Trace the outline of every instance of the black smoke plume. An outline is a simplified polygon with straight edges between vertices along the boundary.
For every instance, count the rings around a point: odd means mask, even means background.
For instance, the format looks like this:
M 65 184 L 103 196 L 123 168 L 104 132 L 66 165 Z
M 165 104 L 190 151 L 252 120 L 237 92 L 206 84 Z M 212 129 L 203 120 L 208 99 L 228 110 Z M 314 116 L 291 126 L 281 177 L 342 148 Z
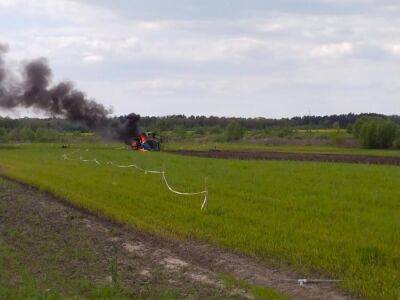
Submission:
M 136 114 L 132 113 L 125 116 L 120 116 L 112 119 L 108 119 L 106 128 L 107 132 L 103 132 L 104 137 L 105 136 L 118 138 L 119 140 L 123 141 L 128 144 L 131 142 L 132 138 L 140 135 L 140 131 L 138 125 L 141 116 Z
M 104 134 L 109 137 L 117 137 L 123 140 L 138 134 L 137 123 L 141 117 L 134 114 L 117 118 L 109 118 L 111 110 L 89 98 L 82 92 L 76 89 L 71 82 L 61 82 L 55 85 L 51 85 L 52 77 L 52 72 L 46 60 L 42 58 L 31 61 L 25 64 L 19 80 L 15 76 L 11 76 L 11 72 L 6 68 L 4 56 L 8 50 L 8 46 L 0 43 L 0 109 L 5 109 L 12 110 L 18 107 L 31 108 L 40 110 L 53 117 L 63 117 L 69 120 L 81 123 L 91 129 Z

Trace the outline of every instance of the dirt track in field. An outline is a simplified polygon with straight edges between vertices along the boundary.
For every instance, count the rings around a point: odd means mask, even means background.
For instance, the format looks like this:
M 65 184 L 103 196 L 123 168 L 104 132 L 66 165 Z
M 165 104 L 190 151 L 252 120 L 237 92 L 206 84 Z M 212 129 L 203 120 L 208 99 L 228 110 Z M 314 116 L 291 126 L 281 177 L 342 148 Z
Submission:
M 250 299 L 254 297 L 245 289 L 226 285 L 218 274 L 228 274 L 250 283 L 273 288 L 296 299 L 349 299 L 344 293 L 340 292 L 335 284 L 331 283 L 308 284 L 301 286 L 296 282 L 286 280 L 304 277 L 291 271 L 270 268 L 258 260 L 195 241 L 178 241 L 165 239 L 111 222 L 103 218 L 73 207 L 65 202 L 26 186 L 0 178 L 0 238 L 11 246 L 26 253 L 23 264 L 31 268 L 31 272 L 39 277 L 47 277 L 40 265 L 49 264 L 51 269 L 60 269 L 66 280 L 78 279 L 82 275 L 97 283 L 106 283 L 111 281 L 110 262 L 117 261 L 119 282 L 126 288 L 138 290 L 149 285 L 162 289 L 171 289 L 178 292 L 184 298 L 206 299 L 211 298 L 220 298 Z M 61 253 L 54 261 L 49 253 Z M 94 255 L 76 256 L 76 254 L 89 252 Z M 18 239 L 14 238 L 16 231 L 19 235 Z M 67 256 L 71 253 L 76 253 L 71 257 Z
M 378 156 L 362 155 L 340 154 L 303 153 L 279 152 L 259 152 L 221 151 L 209 151 L 175 150 L 170 150 L 169 153 L 182 155 L 204 157 L 211 158 L 230 159 L 253 160 L 280 160 L 303 161 L 316 161 L 325 162 L 348 163 L 372 164 L 387 165 L 391 165 L 400 166 L 400 157 Z

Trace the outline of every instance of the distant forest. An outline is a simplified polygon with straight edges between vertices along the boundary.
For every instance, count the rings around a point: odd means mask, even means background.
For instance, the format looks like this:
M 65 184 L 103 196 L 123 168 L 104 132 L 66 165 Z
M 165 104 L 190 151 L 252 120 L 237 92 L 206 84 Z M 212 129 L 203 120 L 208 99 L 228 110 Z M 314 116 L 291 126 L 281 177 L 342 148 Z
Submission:
M 313 128 L 317 129 L 338 127 L 344 129 L 353 124 L 361 117 L 383 117 L 388 118 L 400 125 L 400 115 L 394 115 L 388 116 L 380 114 L 370 113 L 356 114 L 351 113 L 347 114 L 320 116 L 309 116 L 286 118 L 277 119 L 269 118 L 242 118 L 206 116 L 194 116 L 176 115 L 161 117 L 142 117 L 140 123 L 141 126 L 147 129 L 172 130 L 175 128 L 186 128 L 188 129 L 202 127 L 213 127 L 218 126 L 224 128 L 233 121 L 237 121 L 248 130 L 256 129 L 261 130 L 276 127 Z
M 225 128 L 233 121 L 237 121 L 248 130 L 259 130 L 271 128 L 283 127 L 323 129 L 324 128 L 347 128 L 355 123 L 359 118 L 367 116 L 372 117 L 384 117 L 390 119 L 400 125 L 400 115 L 395 115 L 387 116 L 379 114 L 370 113 L 366 114 L 356 114 L 351 113 L 347 114 L 320 116 L 309 116 L 286 118 L 277 119 L 269 118 L 248 118 L 205 116 L 196 116 L 174 115 L 159 117 L 154 117 L 147 116 L 141 117 L 139 124 L 143 130 L 155 130 L 164 131 L 178 129 L 192 129 L 202 127 L 216 127 Z M 81 124 L 62 119 L 54 118 L 41 119 L 29 118 L 12 119 L 0 117 L 0 127 L 9 130 L 24 127 L 29 127 L 34 130 L 40 128 L 50 128 L 59 131 L 74 131 L 87 132 L 88 130 Z

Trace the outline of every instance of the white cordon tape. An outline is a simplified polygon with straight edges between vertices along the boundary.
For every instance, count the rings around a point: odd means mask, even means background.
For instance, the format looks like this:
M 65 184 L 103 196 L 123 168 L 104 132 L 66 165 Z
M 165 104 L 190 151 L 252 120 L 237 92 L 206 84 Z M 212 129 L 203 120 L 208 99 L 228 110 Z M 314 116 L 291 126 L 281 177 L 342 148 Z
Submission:
M 165 174 L 165 173 L 163 170 L 162 175 L 163 179 L 165 183 L 165 184 L 170 191 L 176 194 L 183 195 L 197 195 L 204 194 L 204 199 L 201 208 L 201 210 L 203 210 L 207 204 L 208 201 L 207 196 L 208 193 L 207 188 L 204 191 L 191 193 L 184 192 L 180 192 L 175 190 L 168 184 Z
M 146 174 L 150 173 L 153 174 L 161 174 L 162 176 L 163 181 L 170 192 L 175 193 L 175 194 L 187 196 L 204 194 L 204 199 L 201 206 L 201 210 L 202 210 L 207 206 L 208 202 L 208 196 L 207 198 L 208 192 L 207 185 L 205 179 L 205 190 L 198 192 L 180 192 L 172 188 L 169 184 L 165 176 L 166 172 L 164 171 L 147 170 L 140 167 L 135 164 L 125 165 L 120 165 L 115 163 L 111 161 L 109 161 L 104 164 L 109 165 L 111 165 L 120 168 L 134 168 L 145 173 Z M 84 162 L 93 162 L 97 164 L 97 165 L 101 165 L 103 164 L 96 159 L 98 158 L 90 159 L 84 159 L 80 153 L 79 159 L 69 158 L 67 154 L 63 154 L 62 156 L 64 160 L 78 160 Z M 80 150 L 76 150 L 71 153 L 72 154 L 77 152 Z
M 66 154 L 63 154 L 62 156 L 64 160 L 69 160 L 74 161 L 78 160 L 84 162 L 93 162 L 97 164 L 97 165 L 101 165 L 101 163 L 95 158 L 90 160 L 84 159 L 83 158 L 81 154 L 78 159 L 69 158 Z
M 114 167 L 123 168 L 135 168 L 145 173 L 145 174 L 149 173 L 158 174 L 162 174 L 162 171 L 146 170 L 134 164 L 128 165 L 123 165 L 115 164 L 114 162 L 110 161 L 109 161 L 105 164 L 116 166 Z
M 82 158 L 82 156 L 80 156 L 80 160 L 83 162 L 93 162 L 97 164 L 97 165 L 101 165 L 101 163 L 95 158 L 91 160 L 87 160 Z

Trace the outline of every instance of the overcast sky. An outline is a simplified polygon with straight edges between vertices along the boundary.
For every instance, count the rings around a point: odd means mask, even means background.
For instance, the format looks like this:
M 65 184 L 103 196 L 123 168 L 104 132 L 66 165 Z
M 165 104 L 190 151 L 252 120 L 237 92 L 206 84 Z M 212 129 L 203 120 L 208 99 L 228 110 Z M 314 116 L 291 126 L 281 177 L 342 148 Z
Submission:
M 10 49 L 6 60 L 14 68 L 23 60 L 45 56 L 54 70 L 54 81 L 69 79 L 90 96 L 107 106 L 112 106 L 116 115 L 134 112 L 144 115 L 191 114 L 198 115 L 284 117 L 297 115 L 369 112 L 400 114 L 400 0 L 150 0 L 95 0 L 77 1 L 55 0 L 26 1 L 18 0 L 0 0 L 0 42 L 9 44 Z

